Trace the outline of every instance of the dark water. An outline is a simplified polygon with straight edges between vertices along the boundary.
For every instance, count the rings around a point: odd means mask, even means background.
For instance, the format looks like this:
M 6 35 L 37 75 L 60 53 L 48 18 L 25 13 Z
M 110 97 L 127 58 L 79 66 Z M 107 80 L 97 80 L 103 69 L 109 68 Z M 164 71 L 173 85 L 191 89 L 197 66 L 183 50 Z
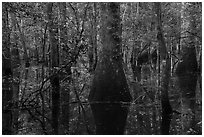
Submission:
M 186 135 L 188 134 L 193 135 L 202 134 L 202 96 L 201 89 L 199 85 L 199 81 L 198 80 L 197 85 L 195 93 L 196 93 L 195 97 L 183 97 L 181 92 L 177 92 L 179 91 L 179 89 L 176 84 L 177 82 L 176 78 L 172 78 L 169 91 L 169 97 L 172 108 L 175 112 L 172 115 L 170 125 L 169 134 L 172 135 Z M 135 104 L 132 104 L 127 121 L 126 130 L 126 134 L 130 134 L 132 135 L 136 134 L 141 135 L 152 135 L 161 134 L 161 124 L 162 120 L 161 113 L 161 106 L 160 102 L 158 98 L 153 101 L 149 98 L 146 93 L 142 93 L 136 97 L 140 96 Z M 148 91 L 153 92 L 153 96 L 155 93 L 154 89 Z M 149 85 L 151 83 L 145 83 L 145 84 Z
M 199 86 L 199 82 L 197 82 L 196 95 L 194 98 L 183 98 L 181 94 L 175 85 L 176 80 L 172 79 L 172 85 L 169 92 L 170 102 L 173 109 L 180 113 L 173 113 L 170 125 L 169 133 L 172 135 L 179 135 L 194 134 L 192 135 L 202 134 L 202 95 L 201 90 Z M 153 101 L 148 97 L 146 93 L 139 93 L 135 102 L 130 105 L 129 111 L 126 123 L 125 134 L 130 135 L 156 135 L 161 134 L 161 120 L 162 122 L 161 113 L 161 105 L 158 97 Z M 95 130 L 94 122 L 89 103 L 84 103 L 85 115 L 82 111 L 82 109 L 78 103 L 70 103 L 70 125 L 69 130 L 60 127 L 60 132 L 65 133 L 65 129 L 67 134 L 87 134 L 87 127 L 89 131 L 90 129 L 89 133 L 94 134 Z M 32 97 L 29 98 L 35 98 L 39 103 L 39 107 L 41 100 L 39 96 L 33 92 L 40 88 L 42 80 L 41 78 L 42 66 L 32 66 L 26 69 L 24 68 L 20 69 L 21 74 L 20 77 L 21 80 L 20 85 L 20 89 L 19 98 L 27 98 L 32 92 Z M 42 128 L 38 121 L 34 120 L 25 110 L 20 112 L 19 120 L 21 125 L 19 129 L 18 134 L 43 134 Z M 75 79 L 75 84 L 72 83 L 70 97 L 71 102 L 76 102 L 73 85 L 76 85 L 75 90 L 80 91 L 82 83 L 88 84 L 80 94 L 80 98 L 82 102 L 87 102 L 88 93 L 89 95 L 90 82 L 86 80 L 87 78 L 85 74 Z M 49 99 L 47 99 L 46 103 L 46 107 L 47 111 L 44 113 L 47 117 L 51 116 L 50 112 Z M 47 120 L 46 129 L 51 134 L 50 124 Z M 44 88 L 49 87 L 49 81 L 45 84 Z M 152 90 L 156 92 L 149 93 L 153 96 L 158 93 L 154 90 Z M 48 97 L 50 93 L 50 90 L 47 90 L 46 95 Z M 48 69 L 44 67 L 44 71 L 48 74 Z M 39 114 L 35 116 L 40 117 Z

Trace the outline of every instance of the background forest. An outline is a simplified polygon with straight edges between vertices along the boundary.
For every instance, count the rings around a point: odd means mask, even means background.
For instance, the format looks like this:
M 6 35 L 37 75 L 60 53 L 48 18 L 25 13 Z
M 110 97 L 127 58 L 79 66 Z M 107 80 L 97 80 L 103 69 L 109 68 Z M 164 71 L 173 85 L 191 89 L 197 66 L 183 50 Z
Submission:
M 2 7 L 2 134 L 16 134 L 20 135 L 29 134 L 125 134 L 130 135 L 175 134 L 202 134 L 202 80 L 201 76 L 202 56 L 202 3 L 174 3 L 145 3 L 141 2 L 129 3 L 51 3 L 17 2 L 7 3 L 3 2 Z

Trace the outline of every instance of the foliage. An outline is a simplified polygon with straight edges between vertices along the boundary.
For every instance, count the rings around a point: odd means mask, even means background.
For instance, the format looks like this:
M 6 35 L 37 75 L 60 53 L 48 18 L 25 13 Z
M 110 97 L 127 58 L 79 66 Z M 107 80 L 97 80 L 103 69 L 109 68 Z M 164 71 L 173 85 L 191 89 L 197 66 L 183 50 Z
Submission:
M 58 2 L 53 5 L 54 17 L 53 21 L 58 25 L 58 38 L 60 57 L 60 66 L 55 68 L 55 72 L 51 73 L 50 56 L 51 51 L 48 30 L 48 19 L 46 13 L 46 3 L 38 2 L 8 2 L 9 19 L 10 39 L 10 51 L 18 48 L 19 56 L 15 61 L 12 53 L 12 63 L 20 62 L 17 66 L 13 64 L 13 78 L 11 82 L 18 83 L 17 96 L 13 97 L 13 103 L 12 110 L 17 110 L 19 113 L 17 123 L 18 129 L 14 134 L 52 134 L 51 122 L 51 111 L 52 107 L 51 92 L 51 85 L 50 80 L 54 75 L 59 74 L 60 78 L 60 87 L 61 91 L 69 91 L 69 102 L 63 101 L 60 103 L 70 105 L 69 114 L 69 128 L 61 126 L 59 134 L 95 134 L 95 128 L 92 114 L 88 100 L 91 85 L 93 78 L 94 72 L 90 72 L 89 56 L 90 48 L 93 44 L 90 35 L 96 34 L 97 57 L 100 58 L 102 45 L 101 34 L 102 30 L 101 28 L 103 21 L 101 18 L 102 11 L 100 7 L 100 3 L 96 3 L 96 9 L 94 9 L 94 3 L 66 3 L 66 15 L 65 24 L 63 24 Z M 161 76 L 163 69 L 158 72 L 159 64 L 144 63 L 141 70 L 142 80 L 139 82 L 134 80 L 131 65 L 131 57 L 134 47 L 136 48 L 136 59 L 142 53 L 147 51 L 151 52 L 158 47 L 157 34 L 157 23 L 155 15 L 154 3 L 120 3 L 120 14 L 122 25 L 122 43 L 123 65 L 133 101 L 130 107 L 127 121 L 125 134 L 160 134 L 161 111 L 160 96 L 161 98 L 160 87 Z M 196 54 L 198 62 L 200 62 L 202 39 L 202 3 L 192 3 L 166 2 L 161 4 L 163 32 L 166 43 L 167 49 L 171 56 L 171 75 L 169 87 L 169 97 L 172 108 L 178 113 L 173 113 L 173 117 L 170 129 L 170 134 L 201 134 L 202 125 L 201 90 L 198 79 L 196 91 L 196 103 L 194 112 L 188 107 L 189 101 L 182 98 L 182 96 L 177 85 L 178 81 L 175 75 L 175 69 L 181 58 L 184 47 L 188 45 L 187 37 L 193 36 L 195 39 Z M 185 27 L 191 18 L 188 15 L 194 16 L 195 28 L 192 32 Z M 26 51 L 31 65 L 28 69 L 24 65 L 25 60 L 24 55 Z M 62 33 L 60 29 L 62 27 L 66 29 L 65 41 L 63 41 L 60 34 Z M 94 18 L 96 21 L 96 28 L 97 32 L 93 34 L 93 28 L 90 24 L 94 25 Z M 24 46 L 20 35 L 24 35 L 26 49 L 22 47 Z M 5 47 L 3 47 L 2 56 L 6 55 Z M 16 24 L 11 21 L 16 18 Z M 1 80 L 4 84 L 5 77 Z M 2 36 L 7 36 L 5 32 Z M 146 46 L 149 42 L 151 46 Z

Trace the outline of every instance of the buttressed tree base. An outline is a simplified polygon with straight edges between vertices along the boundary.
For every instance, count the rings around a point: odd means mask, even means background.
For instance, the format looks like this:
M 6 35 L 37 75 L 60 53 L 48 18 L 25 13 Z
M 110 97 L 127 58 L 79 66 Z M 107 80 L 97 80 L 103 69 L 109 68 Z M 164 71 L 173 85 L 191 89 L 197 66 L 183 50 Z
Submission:
M 120 13 L 120 5 L 117 3 L 107 3 L 102 5 L 102 7 L 104 12 L 102 16 L 104 20 L 103 29 L 103 36 L 104 40 L 103 45 L 102 54 L 96 68 L 91 90 L 90 93 L 89 99 L 94 117 L 96 128 L 96 134 L 123 134 L 127 116 L 128 112 L 128 105 L 131 100 L 131 98 L 127 83 L 124 72 L 122 67 L 121 46 L 121 36 Z

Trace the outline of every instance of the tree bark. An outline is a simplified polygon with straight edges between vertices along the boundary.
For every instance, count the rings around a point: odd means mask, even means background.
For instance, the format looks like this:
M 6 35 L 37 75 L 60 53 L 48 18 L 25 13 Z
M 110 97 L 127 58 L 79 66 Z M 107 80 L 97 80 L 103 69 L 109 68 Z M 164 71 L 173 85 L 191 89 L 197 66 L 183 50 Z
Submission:
M 18 123 L 19 111 L 18 105 L 19 107 L 18 103 L 19 104 L 18 102 L 19 98 L 19 93 L 20 77 L 20 73 L 19 69 L 20 63 L 20 56 L 18 47 L 18 43 L 17 40 L 18 42 L 17 34 L 15 33 L 17 29 L 16 26 L 15 22 L 12 21 L 12 29 L 14 33 L 13 36 L 14 34 L 14 43 L 11 49 L 11 59 L 12 65 L 13 77 L 13 81 L 12 85 L 13 89 L 13 99 L 15 103 L 14 113 L 13 114 L 13 118 L 14 130 L 15 134 L 18 134 L 18 125 L 19 127 Z
M 58 39 L 58 30 L 56 22 L 54 22 L 54 17 L 52 7 L 53 9 L 53 3 L 48 3 L 47 6 L 47 11 L 49 32 L 50 36 L 49 39 L 51 47 L 51 61 L 52 73 L 54 73 L 56 72 L 56 68 L 59 67 L 59 56 Z M 58 134 L 58 121 L 60 109 L 60 90 L 59 75 L 56 73 L 55 75 L 51 77 L 52 95 L 52 122 L 53 134 Z
M 94 49 L 93 51 L 94 47 L 93 49 L 94 45 L 94 39 L 93 41 L 94 36 L 94 32 L 93 27 L 94 27 L 93 20 L 93 9 L 90 14 L 90 19 L 91 17 L 90 24 L 90 30 L 91 28 L 89 36 L 90 44 L 88 48 L 88 52 L 89 62 L 89 72 L 92 72 L 93 71 L 94 59 Z
M 65 134 L 69 132 L 69 120 L 70 118 L 69 113 L 70 109 L 69 102 L 70 95 L 70 91 L 69 87 L 64 87 L 61 91 L 61 101 L 62 105 L 61 106 L 61 113 L 62 111 L 61 118 L 61 122 L 64 128 L 64 131 L 67 131 L 63 133 Z M 60 31 L 61 45 L 67 46 L 67 33 L 66 18 L 67 14 L 66 13 L 67 9 L 66 11 L 66 3 L 59 3 L 59 7 L 61 16 L 61 24 Z M 67 65 L 66 71 L 67 69 L 67 74 L 70 75 L 71 75 L 71 66 L 70 64 L 68 67 Z M 69 85 L 71 78 L 71 76 L 67 79 L 66 83 L 67 82 L 68 84 L 66 85 Z M 65 78 L 65 76 L 61 76 L 64 78 Z
M 91 31 L 90 36 L 90 43 L 88 55 L 89 55 L 89 71 L 92 72 L 95 70 L 97 62 L 97 11 L 96 7 L 97 7 L 96 3 L 93 3 L 92 10 L 90 16 L 91 16 L 90 25 L 91 30 L 90 33 Z
M 94 14 L 93 25 L 93 45 L 94 59 L 93 70 L 97 69 L 96 68 L 97 63 L 98 59 L 97 46 L 97 33 L 98 35 L 97 30 L 97 15 L 98 17 L 97 3 L 94 3 L 93 10 Z
M 125 76 L 122 66 L 121 38 L 122 30 L 121 30 L 120 7 L 119 3 L 101 3 L 102 11 L 102 41 L 103 43 L 102 54 L 99 61 L 98 61 L 90 93 L 89 98 L 90 103 L 96 126 L 96 134 L 123 134 L 124 132 L 125 125 L 128 112 L 129 104 L 131 100 L 131 96 L 129 90 Z
M 27 50 L 25 36 L 21 29 L 19 24 L 18 23 L 16 16 L 14 13 L 11 13 L 12 21 L 15 25 L 16 23 L 16 25 L 18 29 L 19 30 L 21 43 L 24 51 L 24 55 L 25 67 L 29 67 L 30 66 Z
M 7 3 L 2 3 L 2 35 L 3 33 L 2 40 L 2 51 L 3 49 L 2 58 L 3 63 L 2 66 L 3 81 L 2 86 L 2 122 L 2 134 L 7 135 L 9 135 L 13 133 L 13 127 L 12 129 L 13 124 L 12 119 L 13 114 L 12 113 L 12 100 L 13 96 L 12 83 L 12 74 L 13 76 L 11 63 L 10 46 L 10 34 L 8 16 L 8 10 Z
M 187 39 L 183 40 L 181 44 L 183 51 L 184 51 L 181 60 L 178 64 L 176 70 L 176 74 L 178 78 L 178 81 L 179 89 L 181 93 L 183 102 L 181 107 L 188 109 L 190 108 L 191 112 L 192 110 L 193 115 L 191 119 L 191 125 L 184 125 L 185 128 L 183 129 L 185 133 L 187 132 L 188 128 L 190 128 L 194 129 L 196 124 L 195 121 L 195 107 L 196 99 L 195 101 L 196 93 L 196 88 L 198 76 L 198 63 L 196 57 L 196 47 L 195 49 L 196 41 L 195 36 L 191 34 L 195 33 L 196 27 L 196 23 L 195 14 L 198 14 L 194 11 L 198 10 L 196 8 L 196 3 L 191 2 L 193 3 L 185 3 L 181 6 L 183 6 L 183 10 L 187 11 L 186 17 L 184 17 L 188 19 L 184 20 L 184 24 L 188 24 L 183 29 L 183 31 L 187 31 L 191 32 L 186 34 Z
M 155 8 L 157 16 L 157 29 L 158 31 L 157 38 L 159 45 L 159 53 L 161 61 L 166 61 L 165 62 L 166 64 L 163 62 L 164 66 L 162 68 L 163 72 L 161 84 L 161 95 L 162 113 L 162 117 L 161 130 L 161 134 L 169 134 L 170 123 L 171 119 L 172 109 L 169 100 L 168 93 L 170 77 L 171 69 L 171 62 L 170 57 L 167 51 L 166 45 L 163 34 L 162 29 L 161 11 L 161 3 L 157 2 L 156 4 L 155 2 Z

